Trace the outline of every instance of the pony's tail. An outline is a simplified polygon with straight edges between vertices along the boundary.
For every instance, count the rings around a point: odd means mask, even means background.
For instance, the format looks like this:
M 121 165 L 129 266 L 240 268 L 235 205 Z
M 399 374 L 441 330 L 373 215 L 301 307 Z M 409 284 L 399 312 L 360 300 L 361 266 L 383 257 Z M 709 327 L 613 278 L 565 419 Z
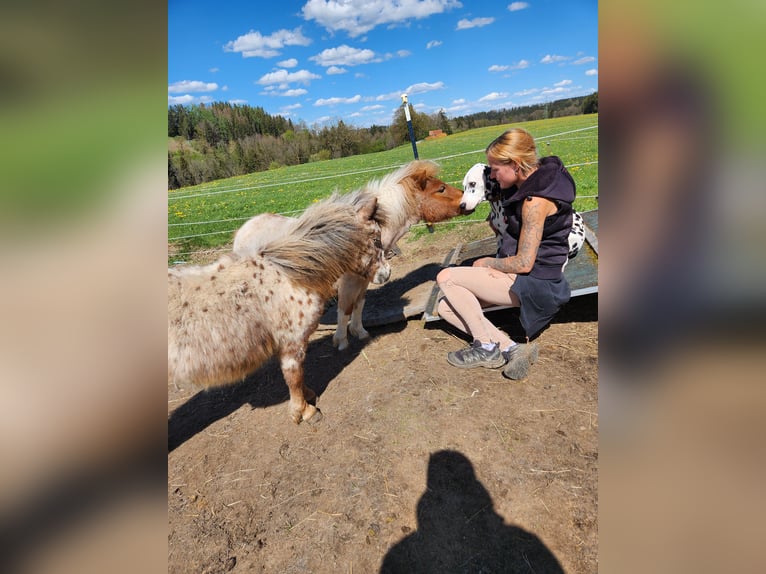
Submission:
M 334 196 L 312 205 L 296 220 L 290 232 L 264 244 L 259 249 L 261 255 L 280 268 L 296 283 L 329 296 L 335 291 L 334 284 L 345 273 L 355 269 L 369 239 L 367 232 L 359 222 L 356 209 L 345 202 L 338 202 Z

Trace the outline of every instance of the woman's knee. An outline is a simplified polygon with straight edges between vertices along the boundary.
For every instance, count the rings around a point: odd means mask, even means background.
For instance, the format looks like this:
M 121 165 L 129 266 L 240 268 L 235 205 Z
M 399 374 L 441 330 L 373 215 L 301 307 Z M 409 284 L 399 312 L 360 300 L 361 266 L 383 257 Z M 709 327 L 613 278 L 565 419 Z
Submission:
M 447 282 L 451 279 L 451 268 L 444 268 L 437 274 L 436 279 L 437 284 L 441 286 Z

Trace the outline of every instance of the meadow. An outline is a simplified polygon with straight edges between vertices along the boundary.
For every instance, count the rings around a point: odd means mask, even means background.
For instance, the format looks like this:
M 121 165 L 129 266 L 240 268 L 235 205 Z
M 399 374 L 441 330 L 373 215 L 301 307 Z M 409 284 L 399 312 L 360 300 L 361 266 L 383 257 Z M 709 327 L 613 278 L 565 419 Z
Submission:
M 410 143 L 388 151 L 280 168 L 168 191 L 168 264 L 192 261 L 197 253 L 228 248 L 234 233 L 249 217 L 266 212 L 296 216 L 310 203 L 326 197 L 335 191 L 343 193 L 363 187 L 369 180 L 379 178 L 414 158 Z M 418 158 L 432 160 L 441 165 L 440 178 L 450 184 L 461 189 L 463 176 L 473 164 L 485 161 L 484 149 L 496 137 L 510 127 L 521 127 L 528 130 L 537 140 L 539 155 L 558 155 L 568 168 L 576 183 L 578 196 L 574 206 L 579 212 L 598 208 L 598 114 L 589 114 L 478 128 L 441 138 L 417 142 Z M 436 226 L 436 233 L 462 225 L 484 222 L 489 206 L 483 202 L 474 213 Z M 412 227 L 411 236 L 415 239 L 425 232 L 425 224 Z

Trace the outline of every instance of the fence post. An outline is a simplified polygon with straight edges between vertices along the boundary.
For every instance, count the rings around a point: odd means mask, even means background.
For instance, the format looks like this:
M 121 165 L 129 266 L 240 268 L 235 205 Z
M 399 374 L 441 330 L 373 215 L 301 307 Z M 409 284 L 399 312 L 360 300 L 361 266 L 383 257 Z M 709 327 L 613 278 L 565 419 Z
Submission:
M 407 94 L 402 94 L 401 97 L 403 103 L 405 114 L 409 135 L 413 150 L 414 158 L 416 161 L 418 158 L 418 154 L 410 113 Z

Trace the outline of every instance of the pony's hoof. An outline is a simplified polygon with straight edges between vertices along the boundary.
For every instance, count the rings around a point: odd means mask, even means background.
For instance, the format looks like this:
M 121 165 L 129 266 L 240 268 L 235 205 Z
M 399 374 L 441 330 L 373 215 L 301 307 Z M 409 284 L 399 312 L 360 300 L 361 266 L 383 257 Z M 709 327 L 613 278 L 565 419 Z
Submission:
M 335 347 L 336 346 L 338 351 L 342 351 L 348 348 L 349 344 L 347 339 L 335 343 Z
M 323 417 L 321 411 L 317 408 L 310 405 L 309 404 L 310 408 L 306 409 L 310 414 L 306 417 L 304 415 L 303 421 L 311 425 L 315 424 L 321 421 Z M 313 414 L 309 412 L 313 410 Z
M 356 336 L 358 340 L 365 340 L 370 338 L 370 334 L 369 332 L 365 330 L 360 330 L 362 331 L 351 333 Z

